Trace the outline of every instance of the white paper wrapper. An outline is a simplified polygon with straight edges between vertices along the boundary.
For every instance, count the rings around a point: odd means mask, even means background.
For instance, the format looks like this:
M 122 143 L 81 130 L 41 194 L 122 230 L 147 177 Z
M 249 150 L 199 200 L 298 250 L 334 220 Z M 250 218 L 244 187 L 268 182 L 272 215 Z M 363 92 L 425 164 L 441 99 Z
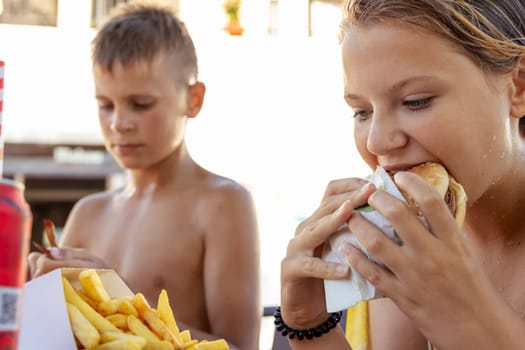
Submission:
M 361 301 L 377 298 L 382 296 L 370 283 L 351 267 L 351 275 L 349 280 L 324 280 L 326 303 L 328 312 L 334 312 L 345 309 Z M 346 224 L 337 233 L 333 235 L 325 245 L 323 255 L 325 261 L 345 263 L 349 264 L 341 254 L 339 249 L 344 242 L 349 242 L 361 250 L 372 260 L 380 264 L 375 257 L 368 253 L 353 234 L 348 229 Z M 401 242 L 390 223 L 378 212 L 369 206 L 365 206 L 356 210 L 365 218 L 376 225 L 391 239 L 401 245 Z M 383 168 L 378 167 L 374 173 L 367 177 L 367 180 L 375 184 L 377 189 L 386 191 L 397 198 L 406 202 L 402 195 L 393 181 Z

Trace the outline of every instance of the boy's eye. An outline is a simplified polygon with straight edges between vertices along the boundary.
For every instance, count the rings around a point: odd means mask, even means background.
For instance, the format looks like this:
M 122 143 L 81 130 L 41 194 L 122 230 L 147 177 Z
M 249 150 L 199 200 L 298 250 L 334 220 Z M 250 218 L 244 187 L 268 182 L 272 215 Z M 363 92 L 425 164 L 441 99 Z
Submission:
M 144 103 L 134 102 L 133 105 L 134 109 L 139 110 L 145 110 L 151 107 L 152 103 Z
M 403 105 L 407 106 L 409 109 L 416 110 L 424 108 L 428 106 L 433 99 L 432 95 L 431 97 L 428 97 L 420 99 L 411 100 L 407 100 L 403 102 Z

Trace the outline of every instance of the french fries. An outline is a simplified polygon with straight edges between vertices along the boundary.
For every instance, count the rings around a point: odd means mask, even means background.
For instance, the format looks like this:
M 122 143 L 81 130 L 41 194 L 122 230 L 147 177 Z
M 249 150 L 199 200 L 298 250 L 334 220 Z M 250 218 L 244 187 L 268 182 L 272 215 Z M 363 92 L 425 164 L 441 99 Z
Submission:
M 81 312 L 77 307 L 70 303 L 66 303 L 68 314 L 71 321 L 71 326 L 76 337 L 80 344 L 86 348 L 91 348 L 98 345 L 100 341 L 100 334 L 94 326 L 90 322 Z
M 105 289 L 99 276 L 95 270 L 90 269 L 81 271 L 78 277 L 79 282 L 83 289 L 89 297 L 97 302 L 105 302 L 110 300 L 109 294 Z
M 80 272 L 78 279 L 80 287 L 76 290 L 68 279 L 63 278 L 63 286 L 70 323 L 79 349 L 84 350 L 113 350 L 122 349 L 145 350 L 229 350 L 228 345 L 224 339 L 210 341 L 192 339 L 189 330 L 180 331 L 175 320 L 166 291 L 162 290 L 159 296 L 156 309 L 150 306 L 143 294 L 138 293 L 133 296 L 119 297 L 112 297 L 105 288 L 96 270 L 88 269 Z
M 44 219 L 44 233 L 48 242 L 50 247 L 58 247 L 56 236 L 55 225 L 52 221 L 48 219 Z M 54 259 L 50 252 L 48 248 L 45 247 L 41 244 L 35 241 L 32 241 L 33 246 L 39 251 L 50 259 L 52 260 Z
M 56 232 L 54 222 L 48 219 L 44 219 L 43 221 L 44 227 L 44 232 L 48 241 L 50 247 L 58 247 L 58 245 L 56 239 Z
M 47 219 L 43 219 L 44 227 L 44 233 L 48 242 L 50 248 L 51 247 L 58 247 L 58 245 L 56 239 L 56 232 L 54 224 L 51 220 Z M 38 250 L 45 255 L 50 259 L 54 259 L 50 252 L 48 248 L 47 248 L 41 244 L 35 241 L 32 241 L 32 245 Z

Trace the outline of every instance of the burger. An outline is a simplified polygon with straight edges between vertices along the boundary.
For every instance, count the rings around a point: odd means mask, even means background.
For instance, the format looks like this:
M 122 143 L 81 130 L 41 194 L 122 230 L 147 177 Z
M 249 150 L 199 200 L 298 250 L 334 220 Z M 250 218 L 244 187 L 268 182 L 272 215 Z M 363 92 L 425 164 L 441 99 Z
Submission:
M 463 224 L 466 212 L 467 197 L 462 185 L 455 180 L 442 165 L 434 162 L 426 162 L 408 169 L 407 171 L 418 175 L 434 188 L 443 198 L 456 222 L 461 226 Z M 416 214 L 421 216 L 421 213 L 414 199 L 405 192 L 401 190 L 400 191 L 407 201 L 408 205 Z M 393 177 L 394 173 L 389 173 L 389 175 Z

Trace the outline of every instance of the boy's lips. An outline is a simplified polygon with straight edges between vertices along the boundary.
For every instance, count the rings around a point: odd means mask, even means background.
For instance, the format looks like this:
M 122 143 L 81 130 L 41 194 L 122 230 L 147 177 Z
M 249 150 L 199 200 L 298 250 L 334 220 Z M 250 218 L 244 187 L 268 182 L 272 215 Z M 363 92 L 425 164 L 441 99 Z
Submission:
M 128 153 L 133 152 L 142 147 L 142 144 L 128 143 L 119 143 L 115 144 L 112 144 L 112 148 L 116 151 L 120 153 Z

